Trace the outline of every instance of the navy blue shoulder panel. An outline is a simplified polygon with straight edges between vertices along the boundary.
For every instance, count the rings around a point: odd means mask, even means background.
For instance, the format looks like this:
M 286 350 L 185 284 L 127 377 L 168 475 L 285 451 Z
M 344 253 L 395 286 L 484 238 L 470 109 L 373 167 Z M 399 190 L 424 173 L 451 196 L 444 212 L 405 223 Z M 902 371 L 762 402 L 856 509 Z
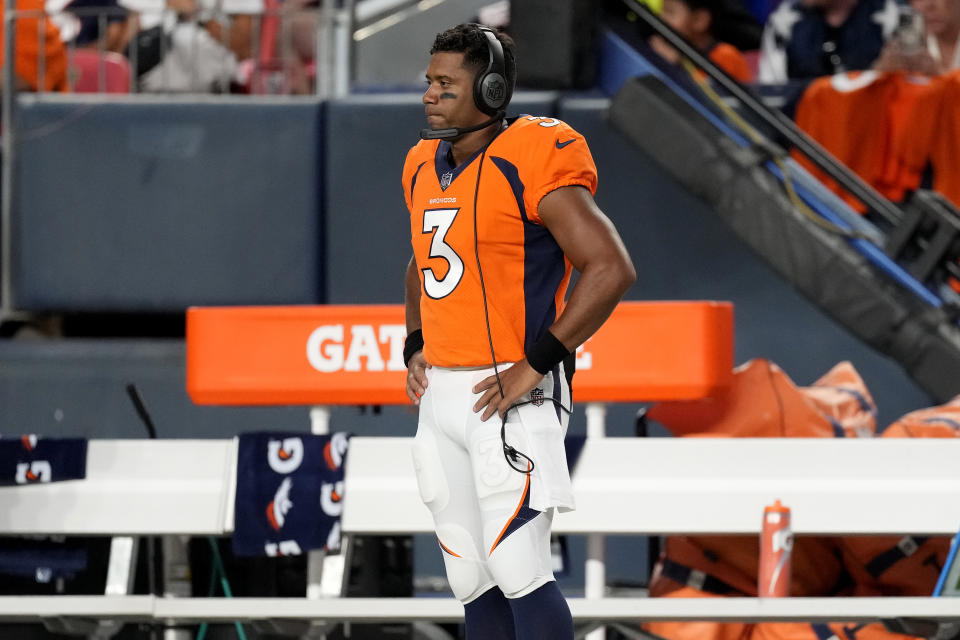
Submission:
M 417 168 L 415 172 L 411 181 L 410 192 L 410 199 L 412 203 L 413 197 L 413 191 L 420 171 L 426 163 L 424 160 Z
M 522 220 L 526 223 L 530 223 L 525 209 L 523 196 L 525 187 L 520 178 L 517 167 L 504 158 L 496 156 L 491 156 L 491 160 L 497 167 L 508 181 L 514 195 Z
M 491 160 L 504 176 L 511 188 L 523 223 L 524 235 L 524 280 L 525 314 L 526 322 L 524 344 L 525 352 L 532 346 L 556 320 L 556 307 L 555 296 L 565 274 L 565 261 L 563 252 L 547 228 L 530 220 L 525 209 L 524 198 L 525 186 L 522 181 L 517 167 L 506 159 L 496 156 L 491 156 Z

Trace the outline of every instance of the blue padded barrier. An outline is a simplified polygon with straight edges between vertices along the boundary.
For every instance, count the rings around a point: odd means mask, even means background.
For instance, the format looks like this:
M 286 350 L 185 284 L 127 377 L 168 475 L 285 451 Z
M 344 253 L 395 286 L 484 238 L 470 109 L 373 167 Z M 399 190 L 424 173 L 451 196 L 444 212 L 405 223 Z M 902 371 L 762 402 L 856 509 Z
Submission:
M 128 383 L 136 384 L 161 438 L 227 438 L 243 431 L 269 429 L 309 429 L 308 408 L 265 408 L 199 407 L 192 403 L 185 390 L 185 349 L 183 340 L 90 340 L 86 339 L 32 340 L 0 340 L 0 435 L 9 436 L 31 433 L 49 436 L 72 436 L 94 438 L 144 438 L 148 435 L 124 389 Z
M 0 436 L 17 436 L 26 432 L 50 436 L 101 438 L 144 438 L 148 435 L 125 390 L 127 383 L 136 385 L 153 420 L 160 438 L 228 438 L 246 431 L 273 430 L 310 431 L 309 407 L 260 407 L 198 406 L 191 401 L 185 390 L 185 347 L 183 339 L 17 339 L 0 341 Z M 385 407 L 382 415 L 348 406 L 330 408 L 332 428 L 362 435 L 376 436 L 395 435 L 413 436 L 416 426 L 416 414 L 407 407 Z
M 321 264 L 321 104 L 314 99 L 270 102 L 247 98 L 139 98 L 119 101 L 74 97 L 25 97 L 21 102 L 17 176 L 19 187 L 14 224 L 14 307 L 35 311 L 179 311 L 190 305 L 315 303 L 323 300 Z

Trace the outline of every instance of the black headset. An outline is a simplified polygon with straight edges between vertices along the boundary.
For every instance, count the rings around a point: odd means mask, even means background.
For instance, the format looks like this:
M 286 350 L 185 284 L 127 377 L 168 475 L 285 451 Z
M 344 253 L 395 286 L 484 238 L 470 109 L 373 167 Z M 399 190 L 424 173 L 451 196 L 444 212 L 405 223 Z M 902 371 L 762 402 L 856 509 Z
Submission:
M 473 90 L 474 101 L 478 109 L 484 113 L 492 116 L 503 110 L 510 100 L 513 88 L 507 81 L 504 52 L 501 44 L 491 28 L 478 25 L 479 30 L 486 38 L 489 57 L 486 69 L 476 77 Z

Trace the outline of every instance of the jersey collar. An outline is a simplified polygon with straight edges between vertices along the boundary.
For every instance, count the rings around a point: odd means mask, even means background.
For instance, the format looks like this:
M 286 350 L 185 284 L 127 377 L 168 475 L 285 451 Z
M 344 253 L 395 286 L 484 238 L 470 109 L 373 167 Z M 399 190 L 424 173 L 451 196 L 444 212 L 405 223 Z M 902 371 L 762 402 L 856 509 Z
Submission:
M 451 142 L 442 139 L 437 146 L 435 156 L 435 169 L 438 181 L 442 190 L 446 190 L 459 175 L 496 140 L 507 127 L 514 122 L 517 118 L 506 119 L 506 124 L 485 146 L 480 148 L 466 160 L 458 166 L 454 166 L 454 161 Z

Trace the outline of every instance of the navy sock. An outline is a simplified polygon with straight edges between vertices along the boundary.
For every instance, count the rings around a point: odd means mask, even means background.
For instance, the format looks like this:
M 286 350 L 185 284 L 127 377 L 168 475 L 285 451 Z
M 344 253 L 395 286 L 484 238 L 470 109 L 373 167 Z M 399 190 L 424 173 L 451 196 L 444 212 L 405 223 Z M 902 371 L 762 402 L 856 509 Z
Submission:
M 517 640 L 572 640 L 574 636 L 573 621 L 568 605 L 555 581 L 550 581 L 526 596 L 509 600 L 514 616 Z
M 466 636 L 467 640 L 515 640 L 514 617 L 510 603 L 498 587 L 493 587 L 471 602 L 464 605 Z

